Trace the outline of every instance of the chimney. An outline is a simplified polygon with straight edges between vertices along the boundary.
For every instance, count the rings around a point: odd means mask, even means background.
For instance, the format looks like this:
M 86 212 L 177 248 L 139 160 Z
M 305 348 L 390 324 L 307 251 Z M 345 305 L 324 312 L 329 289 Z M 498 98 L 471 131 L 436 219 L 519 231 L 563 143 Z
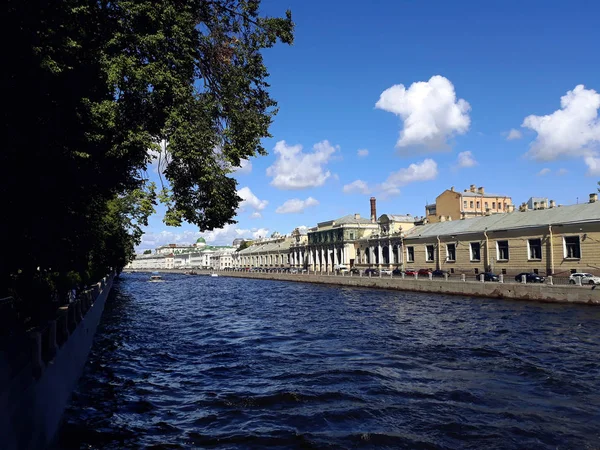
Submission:
M 478 193 L 482 195 L 484 195 L 485 191 L 484 192 L 484 187 L 479 187 L 478 189 Z
M 556 205 L 554 200 L 550 200 L 550 206 L 548 207 L 553 208 L 557 207 L 556 206 Z
M 471 186 L 470 184 L 470 192 L 475 193 L 476 191 L 476 186 L 472 184 Z
M 520 205 L 519 210 L 520 212 L 524 212 L 527 211 L 527 207 L 526 203 L 524 203 Z
M 536 210 L 538 209 L 538 202 L 533 202 L 533 209 Z
M 455 191 L 455 187 L 453 186 L 449 189 L 453 192 Z
M 510 204 L 508 205 L 507 206 L 508 212 L 510 213 L 514 212 L 515 206 L 514 204 Z
M 546 201 L 544 200 L 543 199 L 541 203 L 540 201 L 539 209 L 546 209 L 547 207 Z
M 589 195 L 589 203 L 593 203 L 597 202 L 598 198 L 598 194 L 597 193 L 593 193 Z
M 360 219 L 360 215 L 359 213 L 355 213 L 354 215 L 354 219 L 356 220 Z
M 377 219 L 376 210 L 376 199 L 375 197 L 371 197 L 370 199 L 371 211 L 371 221 L 372 223 L 376 223 Z
M 452 217 L 451 216 L 447 216 L 446 220 L 448 221 L 452 221 Z

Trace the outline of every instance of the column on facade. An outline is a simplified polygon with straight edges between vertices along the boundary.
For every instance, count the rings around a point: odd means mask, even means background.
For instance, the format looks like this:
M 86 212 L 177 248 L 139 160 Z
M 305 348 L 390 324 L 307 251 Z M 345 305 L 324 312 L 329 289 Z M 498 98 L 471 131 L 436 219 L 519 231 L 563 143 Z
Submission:
M 378 246 L 379 266 L 383 265 L 384 262 L 383 257 L 383 246 L 381 242 L 379 240 L 378 245 Z
M 335 246 L 334 245 L 333 252 L 333 261 L 334 267 L 339 264 L 337 252 L 338 252 L 338 248 Z
M 347 249 L 346 245 L 343 245 L 342 248 L 342 264 L 346 265 L 347 263 L 349 266 L 349 261 L 347 257 Z
M 319 266 L 319 270 L 322 272 L 324 268 L 324 259 L 325 255 L 324 248 L 322 247 L 320 247 L 320 255 Z
M 394 258 L 393 249 L 393 245 L 391 241 L 390 241 L 388 245 L 389 264 L 391 265 L 395 263 Z

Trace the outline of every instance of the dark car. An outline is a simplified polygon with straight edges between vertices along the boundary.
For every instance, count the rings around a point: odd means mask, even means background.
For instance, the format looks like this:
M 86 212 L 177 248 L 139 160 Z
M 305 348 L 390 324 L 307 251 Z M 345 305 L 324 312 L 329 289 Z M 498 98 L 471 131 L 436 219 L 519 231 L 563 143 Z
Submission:
M 420 276 L 430 276 L 428 275 L 432 272 L 428 269 L 419 269 L 418 274 Z
M 522 281 L 522 276 L 525 275 L 526 279 L 526 283 L 543 283 L 545 280 L 545 278 L 535 273 L 521 273 L 517 275 L 516 274 L 515 279 L 518 283 Z
M 398 275 L 398 276 L 402 275 L 403 272 L 399 269 L 395 269 L 392 271 L 392 275 Z
M 354 267 L 350 269 L 350 273 L 355 274 L 360 274 L 360 270 L 357 268 Z
M 499 276 L 493 273 L 489 272 L 486 272 L 482 273 L 483 277 L 484 277 L 484 281 L 497 282 L 499 281 Z
M 366 276 L 369 276 L 369 274 L 372 276 L 379 276 L 379 272 L 377 269 L 373 268 L 368 268 L 364 271 L 364 275 Z
M 450 272 L 438 269 L 431 272 L 433 277 L 436 277 L 443 278 L 447 275 L 450 276 Z

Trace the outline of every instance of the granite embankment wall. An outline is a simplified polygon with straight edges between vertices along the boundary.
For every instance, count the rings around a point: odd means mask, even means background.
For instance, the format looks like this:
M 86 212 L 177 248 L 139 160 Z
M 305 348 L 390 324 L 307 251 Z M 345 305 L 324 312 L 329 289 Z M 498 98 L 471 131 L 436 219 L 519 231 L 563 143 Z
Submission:
M 59 309 L 56 320 L 49 321 L 47 327 L 33 331 L 16 342 L 0 355 L 0 448 L 8 450 L 17 449 L 43 449 L 51 443 L 59 428 L 64 410 L 85 366 L 97 327 L 102 315 L 107 296 L 112 286 L 114 275 L 109 275 L 73 303 Z
M 596 290 L 594 286 L 553 285 L 534 283 L 527 284 L 517 283 L 479 282 L 473 281 L 447 280 L 440 280 L 424 278 L 418 279 L 384 276 L 380 277 L 351 276 L 311 274 L 267 273 L 235 271 L 218 271 L 219 276 L 299 282 L 370 288 L 386 289 L 441 294 L 457 295 L 471 297 L 476 296 L 481 297 L 563 303 L 578 303 L 600 305 L 600 285 Z M 160 270 L 164 273 L 173 272 L 182 274 L 182 270 Z M 207 271 L 198 271 L 198 275 L 207 275 Z

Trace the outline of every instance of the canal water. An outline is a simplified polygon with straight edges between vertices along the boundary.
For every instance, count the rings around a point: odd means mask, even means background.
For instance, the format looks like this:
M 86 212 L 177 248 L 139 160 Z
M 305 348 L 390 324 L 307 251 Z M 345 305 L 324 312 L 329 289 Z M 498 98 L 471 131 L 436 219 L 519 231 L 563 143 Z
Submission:
M 600 308 L 467 298 L 234 278 L 166 274 L 163 283 L 149 283 L 147 274 L 124 274 L 112 289 L 87 367 L 66 413 L 58 444 L 62 449 L 183 448 L 357 448 L 587 449 L 600 448 Z

